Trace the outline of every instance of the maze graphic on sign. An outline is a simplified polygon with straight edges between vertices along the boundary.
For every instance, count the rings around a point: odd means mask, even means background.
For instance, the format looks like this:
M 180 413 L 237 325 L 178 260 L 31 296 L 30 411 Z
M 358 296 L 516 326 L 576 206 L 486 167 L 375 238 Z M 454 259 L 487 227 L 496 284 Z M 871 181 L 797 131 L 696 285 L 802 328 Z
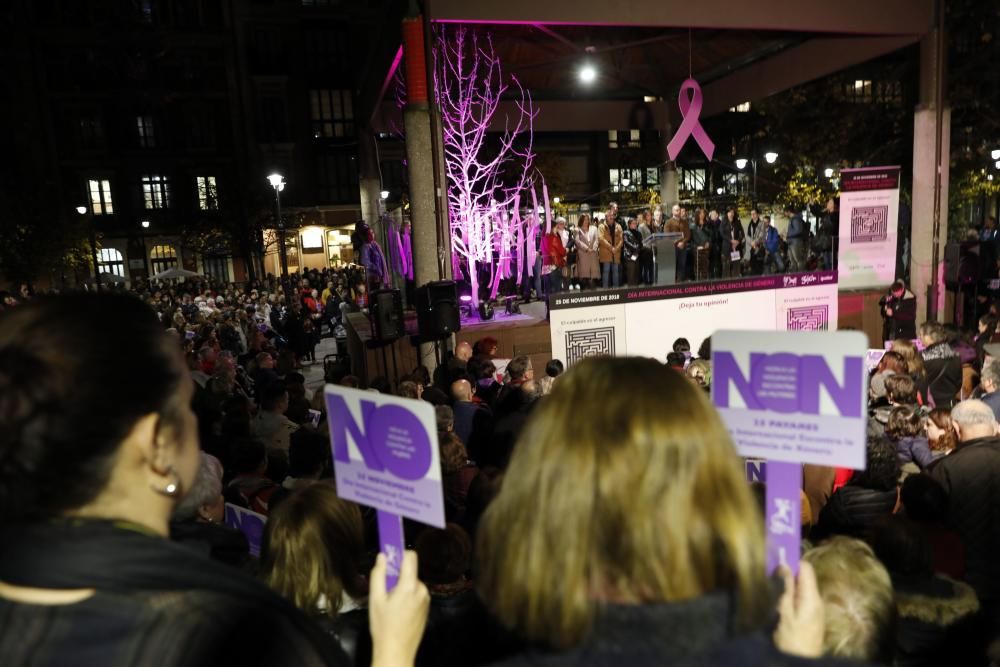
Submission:
M 888 225 L 888 204 L 879 206 L 870 206 L 854 207 L 851 212 L 851 243 L 867 243 L 887 240 Z
M 571 365 L 587 357 L 594 356 L 615 356 L 615 333 L 613 327 L 604 328 L 584 329 L 567 332 L 565 336 L 566 346 L 566 365 Z
M 790 307 L 787 312 L 787 331 L 809 331 L 828 330 L 829 318 L 829 305 L 815 305 L 817 306 L 797 307 Z

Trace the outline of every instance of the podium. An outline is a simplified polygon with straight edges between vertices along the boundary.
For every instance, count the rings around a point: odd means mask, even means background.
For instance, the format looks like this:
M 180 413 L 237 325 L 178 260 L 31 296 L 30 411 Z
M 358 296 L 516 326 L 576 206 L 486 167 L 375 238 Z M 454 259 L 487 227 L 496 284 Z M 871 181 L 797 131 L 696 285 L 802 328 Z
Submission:
M 676 283 L 676 267 L 675 244 L 682 239 L 684 234 L 676 232 L 651 234 L 642 244 L 653 249 L 654 257 L 654 264 L 656 268 L 656 285 L 668 285 Z

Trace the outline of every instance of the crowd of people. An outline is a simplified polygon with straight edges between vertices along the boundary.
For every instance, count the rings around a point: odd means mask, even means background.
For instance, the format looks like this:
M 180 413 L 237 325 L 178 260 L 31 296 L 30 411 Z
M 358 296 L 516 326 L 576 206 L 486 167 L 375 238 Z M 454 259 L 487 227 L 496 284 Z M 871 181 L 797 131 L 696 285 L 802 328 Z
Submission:
M 799 574 L 764 572 L 763 483 L 749 481 L 709 397 L 712 378 L 711 343 L 676 340 L 664 359 L 588 359 L 567 370 L 557 359 L 536 370 L 530 357 L 515 356 L 497 378 L 498 341 L 460 342 L 433 374 L 421 366 L 400 378 L 359 378 L 337 363 L 325 368 L 326 382 L 430 402 L 436 411 L 447 526 L 443 530 L 405 521 L 406 556 L 400 585 L 387 593 L 373 510 L 337 497 L 322 391 L 310 391 L 299 368 L 309 357 L 294 348 L 296 314 L 306 310 L 317 331 L 335 335 L 341 303 L 360 307 L 350 276 L 319 274 L 299 277 L 294 294 L 274 284 L 206 294 L 203 284 L 129 294 L 88 292 L 20 298 L 0 315 L 0 649 L 5 664 L 290 664 L 381 665 L 836 664 L 842 659 L 888 665 L 987 665 L 1000 625 L 1000 580 L 991 564 L 1000 542 L 1000 437 L 1000 350 L 996 313 L 984 314 L 975 339 L 942 324 L 923 323 L 910 338 L 895 339 L 870 377 L 867 464 L 863 472 L 804 465 L 802 496 L 803 561 Z M 223 524 L 225 502 L 266 516 L 257 556 L 245 534 Z M 306 299 L 338 307 L 312 311 Z
M 780 234 L 771 216 L 752 208 L 745 226 L 735 208 L 730 207 L 720 214 L 719 210 L 699 207 L 689 211 L 684 205 L 674 204 L 666 220 L 661 206 L 639 211 L 634 216 L 621 216 L 617 205 L 612 203 L 598 220 L 585 213 L 571 226 L 563 216 L 555 218 L 551 230 L 538 236 L 539 257 L 535 269 L 537 293 L 545 295 L 567 289 L 584 289 L 655 284 L 656 280 L 655 255 L 649 237 L 663 233 L 679 235 L 674 243 L 675 282 L 704 280 L 789 271 L 831 270 L 835 267 L 836 245 L 839 221 L 835 200 L 829 199 L 823 208 L 815 207 L 815 226 L 807 223 L 798 205 L 786 205 L 784 212 L 789 221 L 786 234 Z

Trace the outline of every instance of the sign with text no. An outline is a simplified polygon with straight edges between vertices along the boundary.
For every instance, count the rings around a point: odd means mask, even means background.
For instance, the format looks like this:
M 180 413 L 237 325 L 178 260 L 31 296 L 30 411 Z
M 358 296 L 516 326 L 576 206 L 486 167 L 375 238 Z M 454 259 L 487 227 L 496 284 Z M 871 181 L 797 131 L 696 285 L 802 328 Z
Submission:
M 433 406 L 423 401 L 406 399 L 331 385 L 324 390 L 338 496 L 377 509 L 380 545 L 388 564 L 387 582 L 390 587 L 396 583 L 404 549 L 402 517 L 440 528 L 445 526 L 442 480 Z
M 766 522 L 768 535 L 768 569 L 784 564 L 797 571 L 801 530 L 801 467 L 802 463 L 858 469 L 865 467 L 866 439 L 866 374 L 867 340 L 860 332 L 789 332 L 721 331 L 712 336 L 713 402 L 723 419 L 741 456 L 767 460 Z

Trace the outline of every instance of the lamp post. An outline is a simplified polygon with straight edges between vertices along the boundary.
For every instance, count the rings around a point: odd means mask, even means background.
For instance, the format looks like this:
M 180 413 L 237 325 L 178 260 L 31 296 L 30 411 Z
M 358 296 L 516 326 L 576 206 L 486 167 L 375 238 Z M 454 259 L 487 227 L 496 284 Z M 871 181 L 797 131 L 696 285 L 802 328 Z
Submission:
M 284 177 L 276 172 L 268 176 L 268 181 L 275 190 L 277 218 L 280 266 L 281 270 L 281 283 L 287 288 L 288 269 L 287 262 L 287 251 L 285 239 L 285 227 L 282 219 L 280 199 L 280 193 L 285 187 Z
M 96 243 L 96 235 L 93 222 L 93 216 L 89 216 L 87 223 L 91 248 L 92 260 L 96 287 L 99 292 L 103 289 L 100 273 Z M 82 216 L 86 216 L 88 211 L 87 206 L 76 206 L 76 212 Z
M 753 177 L 752 194 L 752 204 L 753 208 L 757 208 L 757 174 L 758 162 L 755 156 L 752 158 L 738 158 L 735 162 L 737 169 L 742 170 L 746 167 L 748 163 L 751 165 Z M 778 158 L 778 154 L 773 151 L 769 151 L 764 154 L 764 158 L 767 164 L 774 164 Z
M 148 230 L 150 226 L 150 221 L 147 219 L 143 219 L 140 223 L 142 230 L 143 230 L 140 235 L 143 249 L 143 269 L 147 283 L 149 283 L 152 276 L 149 270 L 148 252 L 146 242 L 146 230 Z

